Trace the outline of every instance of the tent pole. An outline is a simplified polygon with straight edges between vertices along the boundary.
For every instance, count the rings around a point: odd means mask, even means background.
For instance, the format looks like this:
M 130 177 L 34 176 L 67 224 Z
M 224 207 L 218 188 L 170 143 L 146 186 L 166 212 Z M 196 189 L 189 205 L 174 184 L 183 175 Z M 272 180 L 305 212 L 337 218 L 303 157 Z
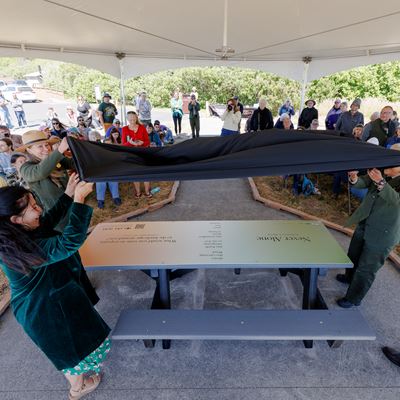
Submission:
M 303 76 L 301 93 L 299 114 L 300 114 L 304 107 L 305 97 L 308 80 L 308 73 L 309 65 L 313 58 L 309 57 L 303 57 L 303 64 L 304 62 L 303 71 Z
M 116 57 L 117 57 L 119 61 L 120 75 L 120 84 L 121 104 L 121 114 L 120 118 L 122 126 L 126 124 L 126 106 L 125 89 L 124 80 L 125 82 L 124 73 L 124 63 L 125 53 L 116 53 Z

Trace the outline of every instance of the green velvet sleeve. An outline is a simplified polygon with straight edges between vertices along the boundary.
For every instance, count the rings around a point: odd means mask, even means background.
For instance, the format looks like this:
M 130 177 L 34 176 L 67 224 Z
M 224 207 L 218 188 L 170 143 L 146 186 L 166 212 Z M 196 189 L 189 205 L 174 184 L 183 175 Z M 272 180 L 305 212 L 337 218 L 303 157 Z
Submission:
M 79 250 L 79 249 L 85 241 L 92 214 L 93 209 L 86 205 L 73 202 L 71 209 L 68 222 L 62 234 L 45 239 L 39 239 L 38 244 L 42 249 L 45 255 L 47 262 L 41 266 L 44 266 L 58 262 L 69 257 Z
M 41 216 L 40 220 L 40 224 L 41 228 L 46 230 L 50 230 L 54 229 L 61 220 L 67 213 L 73 203 L 73 199 L 64 193 L 60 197 L 51 209 Z

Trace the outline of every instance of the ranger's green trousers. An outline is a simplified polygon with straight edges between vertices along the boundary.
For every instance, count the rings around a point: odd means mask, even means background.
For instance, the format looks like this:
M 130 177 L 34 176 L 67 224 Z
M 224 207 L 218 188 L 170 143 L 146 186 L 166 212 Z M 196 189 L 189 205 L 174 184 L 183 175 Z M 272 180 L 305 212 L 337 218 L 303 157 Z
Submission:
M 351 269 L 346 269 L 346 275 L 351 283 L 346 294 L 345 298 L 349 301 L 354 304 L 360 303 L 367 293 L 374 281 L 377 271 L 382 267 L 392 248 L 380 245 L 379 241 L 369 241 L 364 234 L 365 223 L 361 221 L 358 225 L 353 235 L 348 252 L 348 255 L 355 266 Z

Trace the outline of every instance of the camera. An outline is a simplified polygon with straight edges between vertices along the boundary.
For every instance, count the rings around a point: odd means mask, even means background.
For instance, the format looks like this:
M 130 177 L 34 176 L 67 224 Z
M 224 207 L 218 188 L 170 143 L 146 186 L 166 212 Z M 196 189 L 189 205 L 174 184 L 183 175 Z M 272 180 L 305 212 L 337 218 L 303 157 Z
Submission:
M 233 109 L 233 107 L 230 103 L 227 107 L 228 111 L 232 111 Z

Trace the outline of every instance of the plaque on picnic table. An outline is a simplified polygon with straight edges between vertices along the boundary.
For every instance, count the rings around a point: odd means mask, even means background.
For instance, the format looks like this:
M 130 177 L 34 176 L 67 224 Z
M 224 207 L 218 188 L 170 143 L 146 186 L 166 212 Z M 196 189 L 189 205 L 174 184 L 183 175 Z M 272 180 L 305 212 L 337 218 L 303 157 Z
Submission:
M 343 250 L 324 225 L 317 221 L 245 220 L 247 221 L 182 221 L 103 223 L 96 226 L 80 250 L 83 263 L 88 268 L 130 268 L 135 269 L 200 267 L 205 268 L 231 268 L 235 267 L 274 268 L 309 268 L 315 266 L 322 268 L 344 268 L 353 266 Z

